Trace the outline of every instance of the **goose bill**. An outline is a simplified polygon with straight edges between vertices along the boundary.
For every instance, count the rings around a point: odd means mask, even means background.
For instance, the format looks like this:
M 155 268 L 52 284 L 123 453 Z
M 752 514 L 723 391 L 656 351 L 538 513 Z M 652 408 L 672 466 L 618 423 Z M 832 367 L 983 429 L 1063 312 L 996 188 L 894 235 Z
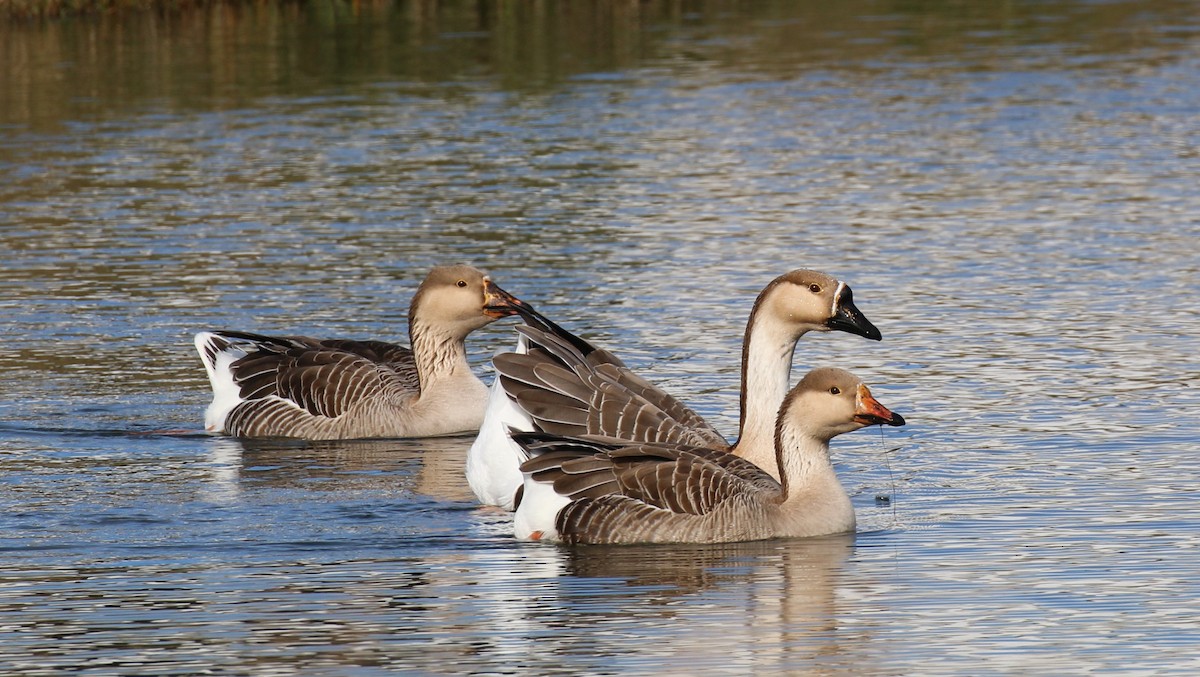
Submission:
M 874 398 L 865 385 L 860 385 L 858 389 L 856 404 L 855 420 L 865 425 L 874 425 L 885 424 L 893 426 L 901 426 L 906 425 L 903 417 L 892 412 Z
M 873 340 L 881 340 L 881 333 L 862 313 L 853 303 L 852 292 L 848 285 L 843 285 L 835 303 L 834 314 L 826 321 L 826 325 L 829 329 L 843 331 Z
M 526 304 L 502 289 L 490 280 L 486 279 L 484 285 L 485 298 L 483 311 L 485 315 L 495 318 L 507 317 L 518 314 L 522 310 L 530 307 Z

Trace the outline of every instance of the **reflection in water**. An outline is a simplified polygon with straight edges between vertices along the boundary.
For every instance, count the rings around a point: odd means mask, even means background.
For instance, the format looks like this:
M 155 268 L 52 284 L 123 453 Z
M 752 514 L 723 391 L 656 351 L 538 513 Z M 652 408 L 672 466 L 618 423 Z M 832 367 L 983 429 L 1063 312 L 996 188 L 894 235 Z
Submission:
M 576 577 L 613 579 L 592 602 L 602 607 L 621 591 L 613 583 L 627 586 L 626 595 L 636 603 L 612 609 L 619 615 L 635 615 L 650 628 L 673 627 L 669 653 L 683 653 L 698 666 L 752 669 L 768 673 L 786 672 L 798 664 L 836 664 L 868 670 L 862 662 L 865 657 L 854 645 L 864 638 L 839 632 L 843 620 L 836 593 L 846 561 L 853 550 L 853 535 L 825 538 L 728 544 L 716 546 L 622 547 L 579 547 L 568 552 L 567 572 Z M 572 627 L 583 629 L 604 622 L 583 612 L 572 620 Z M 692 610 L 695 605 L 717 605 L 703 622 L 696 621 Z M 581 590 L 570 606 L 588 608 L 585 592 Z
M 1200 408 L 1200 277 L 1196 134 L 1197 21 L 1193 2 L 894 3 L 605 2 L 584 3 L 265 3 L 0 28 L 0 368 L 5 376 L 0 408 L 0 665 L 7 672 L 306 674 L 381 671 L 569 674 L 694 672 L 857 674 L 1060 674 L 1089 671 L 1196 672 L 1197 436 L 1188 414 Z M 189 337 L 203 327 L 384 339 L 404 336 L 404 305 L 431 264 L 460 261 L 488 268 L 507 289 L 620 356 L 729 432 L 735 427 L 741 332 L 755 294 L 770 278 L 798 266 L 823 268 L 854 285 L 857 303 L 885 335 L 880 345 L 812 335 L 798 345 L 796 372 L 824 363 L 863 373 L 911 422 L 905 430 L 847 441 L 834 457 L 866 529 L 850 541 L 779 542 L 699 548 L 560 549 L 513 542 L 509 514 L 475 508 L 461 471 L 469 438 L 313 444 L 241 441 L 198 434 L 209 391 Z M 482 374 L 487 356 L 513 343 L 509 320 L 472 335 L 469 351 Z M 894 494 L 896 511 L 870 504 L 879 492 Z
M 466 453 L 472 438 L 456 436 L 418 439 L 323 441 L 252 439 L 214 437 L 208 442 L 212 499 L 232 500 L 241 493 L 240 483 L 249 479 L 256 484 L 276 488 L 294 488 L 308 486 L 325 481 L 337 481 L 349 475 L 355 476 L 354 485 L 361 489 L 397 492 L 405 491 L 447 502 L 475 502 L 464 477 Z
M 109 117 L 112 106 L 125 115 L 145 106 L 177 111 L 237 108 L 267 99 L 324 95 L 345 85 L 403 82 L 416 98 L 439 90 L 452 97 L 471 96 L 471 80 L 484 76 L 505 88 L 535 92 L 583 77 L 617 81 L 641 67 L 671 68 L 690 73 L 712 67 L 790 77 L 800 68 L 911 61 L 947 64 L 972 61 L 989 68 L 997 52 L 1053 44 L 1051 59 L 1085 61 L 1097 55 L 1146 52 L 1167 58 L 1195 26 L 1194 6 L 1185 0 L 1125 1 L 1094 5 L 1060 0 L 1038 4 L 984 3 L 953 5 L 846 0 L 835 7 L 814 3 L 741 3 L 731 0 L 513 4 L 500 8 L 484 3 L 407 1 L 346 5 L 336 2 L 250 4 L 216 3 L 165 18 L 152 13 L 35 25 L 0 22 L 0 61 L 6 62 L 5 98 L 0 100 L 0 124 L 29 125 L 41 131 L 69 122 Z
M 71 590 L 91 579 L 91 595 L 45 596 L 36 612 L 26 605 L 0 605 L 19 637 L 58 637 L 58 648 L 46 666 L 64 665 L 75 652 L 87 646 L 97 661 L 114 667 L 149 660 L 164 669 L 241 664 L 243 647 L 275 647 L 264 664 L 316 668 L 412 660 L 431 667 L 446 659 L 563 675 L 619 668 L 638 670 L 654 664 L 655 657 L 687 655 L 690 669 L 785 671 L 798 663 L 847 668 L 865 667 L 861 634 L 838 632 L 835 585 L 852 544 L 848 538 L 807 542 L 782 542 L 705 550 L 701 548 L 631 551 L 627 557 L 653 571 L 630 567 L 610 571 L 582 553 L 538 546 L 436 555 L 418 560 L 347 561 L 315 567 L 307 564 L 252 564 L 233 570 L 203 566 L 153 565 L 124 570 L 102 567 L 62 570 L 51 578 L 55 587 Z M 124 599 L 120 614 L 100 613 L 106 599 Z M 131 586 L 149 576 L 161 582 L 139 592 Z M 158 619 L 171 619 L 184 610 L 187 616 L 154 630 Z M 651 637 L 658 649 L 630 651 Z
M 413 597 L 439 600 L 439 606 L 417 610 L 416 624 L 435 637 L 444 631 L 465 633 L 464 643 L 473 647 L 476 661 L 542 673 L 575 674 L 601 669 L 642 671 L 666 657 L 687 656 L 688 670 L 787 672 L 799 664 L 871 671 L 871 652 L 863 650 L 868 640 L 861 632 L 844 632 L 836 592 L 843 568 L 853 548 L 853 536 L 835 538 L 706 546 L 631 547 L 570 549 L 528 544 L 437 559 Z
M 216 504 L 227 504 L 236 503 L 241 494 L 240 483 L 243 450 L 238 441 L 232 438 L 217 438 L 207 445 L 208 471 L 209 479 L 204 483 L 200 493 L 201 499 Z

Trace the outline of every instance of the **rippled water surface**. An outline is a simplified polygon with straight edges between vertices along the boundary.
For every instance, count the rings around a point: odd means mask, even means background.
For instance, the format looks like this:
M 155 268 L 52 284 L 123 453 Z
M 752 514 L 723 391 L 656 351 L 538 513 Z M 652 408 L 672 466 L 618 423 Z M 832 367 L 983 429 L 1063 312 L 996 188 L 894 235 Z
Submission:
M 1192 2 L 852 3 L 821 10 L 798 3 L 305 3 L 0 27 L 0 369 L 0 669 L 15 674 L 667 673 L 722 674 L 1195 674 L 1200 671 L 1200 433 L 1200 79 L 1200 15 Z M 815 267 L 842 277 L 886 338 L 877 344 L 843 334 L 808 335 L 797 349 L 796 372 L 823 363 L 853 369 L 909 426 L 839 437 L 834 455 L 861 522 L 854 537 L 702 547 L 562 549 L 513 541 L 506 514 L 477 508 L 461 473 L 470 438 L 305 444 L 239 441 L 202 434 L 208 387 L 190 335 L 206 327 L 404 340 L 408 298 L 431 264 L 463 260 L 488 269 L 501 285 L 634 365 L 734 434 L 741 330 L 756 292 L 792 267 Z M 511 320 L 473 334 L 469 347 L 481 375 L 492 352 L 512 344 Z

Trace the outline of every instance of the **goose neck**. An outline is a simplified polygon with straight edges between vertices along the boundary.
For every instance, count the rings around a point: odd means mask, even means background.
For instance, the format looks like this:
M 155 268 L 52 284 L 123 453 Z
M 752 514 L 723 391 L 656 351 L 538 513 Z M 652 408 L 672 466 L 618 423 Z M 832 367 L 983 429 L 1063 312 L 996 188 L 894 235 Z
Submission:
M 773 465 L 774 429 L 780 406 L 788 391 L 791 366 L 796 343 L 805 331 L 762 317 L 755 313 L 748 324 L 743 345 L 740 428 L 737 446 L 737 452 L 766 470 Z
M 435 382 L 463 369 L 469 369 L 463 337 L 454 335 L 422 322 L 414 318 L 410 324 L 410 339 L 421 391 L 425 391 Z
M 839 485 L 829 454 L 829 444 L 827 440 L 820 439 L 790 426 L 781 426 L 777 436 L 776 447 L 776 460 L 784 501 L 791 497 L 822 485 L 830 480 Z

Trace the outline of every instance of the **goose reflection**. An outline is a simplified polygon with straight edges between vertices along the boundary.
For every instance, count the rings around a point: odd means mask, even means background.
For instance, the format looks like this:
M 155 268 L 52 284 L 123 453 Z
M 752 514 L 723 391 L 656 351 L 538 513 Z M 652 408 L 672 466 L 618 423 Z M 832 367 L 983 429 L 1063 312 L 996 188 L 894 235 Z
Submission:
M 625 546 L 579 546 L 568 549 L 567 573 L 583 578 L 613 578 L 622 580 L 629 586 L 658 586 L 674 590 L 674 594 L 690 594 L 727 581 L 748 580 L 763 573 L 756 568 L 786 566 L 786 574 L 792 577 L 803 576 L 806 582 L 818 583 L 817 588 L 829 588 L 830 580 L 842 566 L 853 547 L 853 534 L 807 539 L 771 540 L 709 545 L 704 544 Z
M 494 593 L 477 599 L 474 611 L 506 620 L 492 627 L 526 626 L 523 636 L 538 636 L 539 664 L 525 665 L 537 669 L 583 654 L 609 658 L 636 671 L 638 666 L 623 661 L 653 660 L 656 655 L 686 655 L 690 672 L 711 669 L 761 673 L 792 673 L 802 666 L 837 664 L 852 668 L 871 663 L 870 639 L 858 630 L 846 631 L 846 619 L 839 607 L 841 580 L 854 547 L 853 533 L 833 537 L 712 545 L 582 546 L 552 550 L 562 557 L 561 571 L 553 581 L 543 576 L 554 567 L 542 562 L 540 578 L 517 580 L 509 569 L 493 565 L 474 570 L 481 574 L 480 587 Z
M 252 478 L 257 486 L 294 489 L 299 488 L 314 489 L 329 480 L 348 485 L 350 477 L 355 488 L 393 492 L 407 492 L 446 502 L 473 501 L 473 497 L 461 473 L 471 439 L 465 436 L 415 439 L 316 441 L 273 439 L 213 438 L 206 440 L 210 467 L 208 485 L 205 491 L 208 499 L 220 503 L 236 500 L 244 489 L 243 483 Z
M 328 573 L 309 583 L 303 576 L 267 593 L 261 603 L 282 599 L 298 605 L 313 595 L 336 595 L 341 608 L 365 613 L 353 624 L 323 627 L 333 645 L 374 640 L 400 632 L 457 638 L 454 643 L 422 645 L 424 660 L 511 665 L 538 674 L 567 671 L 594 672 L 603 665 L 638 672 L 663 656 L 687 656 L 688 671 L 786 674 L 803 665 L 867 674 L 881 672 L 881 655 L 870 622 L 849 623 L 842 603 L 862 581 L 846 583 L 847 564 L 855 547 L 854 535 L 709 545 L 606 546 L 547 547 L 511 540 L 511 514 L 490 509 L 403 513 L 400 524 L 384 519 L 379 530 L 335 537 L 299 518 L 286 524 L 305 530 L 304 557 L 335 552 L 339 576 L 333 589 L 327 585 Z M 232 501 L 263 486 L 292 493 L 287 502 L 310 500 L 302 492 L 318 493 L 330 478 L 344 488 L 363 483 L 372 490 L 405 491 L 472 503 L 462 470 L 469 439 L 307 443 L 213 438 L 209 441 L 210 495 Z M 422 522 L 422 514 L 453 523 L 447 528 Z M 286 538 L 281 551 L 291 557 L 293 543 Z

